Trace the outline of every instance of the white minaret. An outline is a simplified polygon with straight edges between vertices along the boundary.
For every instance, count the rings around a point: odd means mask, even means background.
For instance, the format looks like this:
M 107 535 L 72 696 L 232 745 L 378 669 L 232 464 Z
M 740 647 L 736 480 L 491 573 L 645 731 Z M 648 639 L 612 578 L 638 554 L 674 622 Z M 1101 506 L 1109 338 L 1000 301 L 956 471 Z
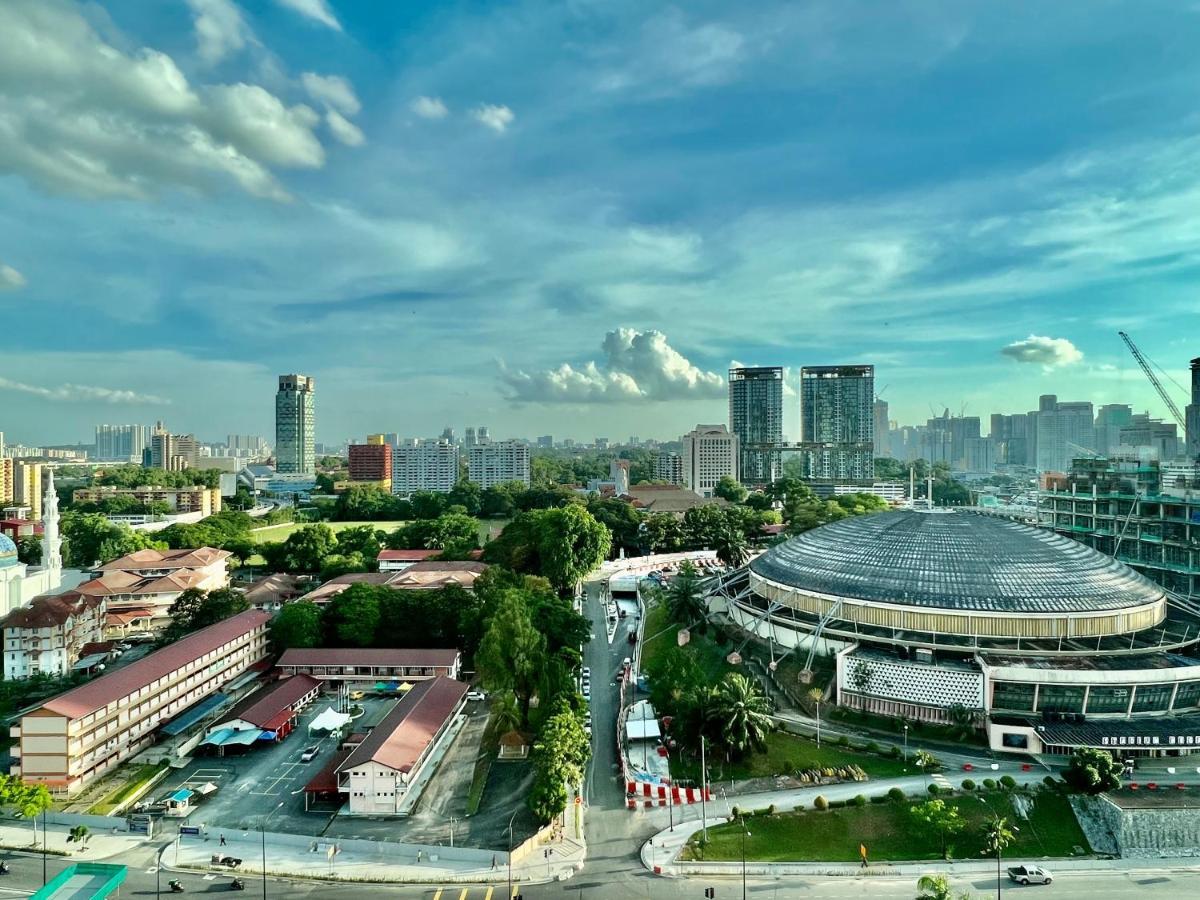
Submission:
M 59 531 L 59 519 L 58 498 L 54 483 L 53 469 L 47 467 L 42 502 L 43 517 L 42 568 L 51 572 L 51 588 L 57 588 L 61 582 L 62 559 L 61 554 L 61 539 Z

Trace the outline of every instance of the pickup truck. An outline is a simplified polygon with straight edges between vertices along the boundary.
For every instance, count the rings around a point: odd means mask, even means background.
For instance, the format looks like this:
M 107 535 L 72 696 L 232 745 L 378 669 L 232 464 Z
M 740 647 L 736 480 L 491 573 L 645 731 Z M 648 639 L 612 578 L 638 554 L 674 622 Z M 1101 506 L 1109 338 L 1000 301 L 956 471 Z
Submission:
M 1016 866 L 1008 868 L 1008 875 L 1011 880 L 1023 885 L 1034 884 L 1052 884 L 1052 875 L 1048 870 L 1035 866 Z

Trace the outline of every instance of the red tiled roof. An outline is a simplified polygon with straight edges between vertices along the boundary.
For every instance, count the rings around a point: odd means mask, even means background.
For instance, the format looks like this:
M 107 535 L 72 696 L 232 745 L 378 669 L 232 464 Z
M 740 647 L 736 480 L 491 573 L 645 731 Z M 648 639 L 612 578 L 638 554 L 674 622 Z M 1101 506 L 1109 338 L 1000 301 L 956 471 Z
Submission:
M 481 574 L 489 568 L 488 564 L 475 561 L 450 561 L 431 560 L 416 563 L 401 574 L 424 572 L 469 572 L 477 574 Z
M 368 762 L 375 762 L 402 773 L 410 773 L 436 735 L 459 705 L 468 689 L 466 684 L 443 677 L 438 677 L 419 683 L 413 687 L 371 732 L 367 739 L 353 751 L 340 767 L 339 771 L 353 768 Z
M 439 549 L 384 549 L 377 554 L 377 561 L 410 561 L 417 562 L 427 560 L 444 552 Z
M 239 719 L 268 730 L 272 723 L 283 713 L 288 713 L 296 702 L 323 683 L 318 680 L 302 673 L 281 680 L 263 690 L 256 691 L 241 701 L 222 717 L 223 721 Z
M 107 624 L 126 625 L 138 619 L 153 617 L 153 611 L 146 608 L 125 608 L 127 609 L 111 610 L 106 612 L 105 618 Z
M 177 670 L 191 662 L 229 642 L 245 635 L 268 622 L 271 617 L 269 613 L 257 610 L 248 610 L 189 635 L 124 667 L 108 673 L 46 701 L 40 707 L 72 719 L 81 718 Z
M 97 597 L 121 594 L 152 595 L 178 593 L 201 584 L 208 577 L 203 573 L 193 569 L 184 569 L 161 576 L 143 576 L 130 571 L 120 570 L 107 571 L 99 577 L 79 585 L 77 589 L 80 593 Z
M 89 609 L 97 607 L 101 602 L 98 598 L 84 596 L 77 592 L 69 592 L 65 594 L 35 597 L 28 606 L 16 609 L 0 620 L 0 628 L 43 628 L 63 625 L 70 617 L 79 615 Z
M 306 793 L 333 793 L 338 792 L 338 777 L 337 773 L 342 764 L 353 751 L 349 749 L 341 749 L 336 752 L 327 764 L 304 788 Z
M 281 668 L 292 666 L 329 666 L 452 667 L 459 656 L 459 651 L 455 649 L 429 649 L 425 648 L 409 649 L 377 648 L 292 648 L 285 651 L 276 665 Z
M 182 568 L 203 568 L 227 558 L 231 555 L 228 551 L 207 547 L 195 549 L 184 549 L 166 550 L 142 549 L 113 560 L 101 566 L 99 571 L 135 571 L 143 569 Z

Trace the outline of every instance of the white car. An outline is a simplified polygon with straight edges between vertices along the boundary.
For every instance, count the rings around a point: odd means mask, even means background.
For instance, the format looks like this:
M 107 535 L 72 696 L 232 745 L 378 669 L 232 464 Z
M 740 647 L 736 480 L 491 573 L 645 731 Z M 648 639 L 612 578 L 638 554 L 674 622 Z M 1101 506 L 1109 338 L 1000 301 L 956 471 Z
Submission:
M 485 701 L 487 696 L 485 692 L 481 690 L 471 690 L 466 695 L 466 699 L 469 701 Z
M 590 698 L 590 684 L 585 682 L 582 686 L 581 692 L 585 698 Z
M 586 680 L 590 678 L 590 674 L 591 672 L 590 668 L 586 666 L 582 668 L 582 677 Z
M 1052 876 L 1049 871 L 1038 866 L 1023 865 L 1008 868 L 1008 874 L 1010 879 L 1022 885 L 1037 884 L 1048 885 L 1052 883 Z
M 303 763 L 311 762 L 319 753 L 319 747 L 315 745 L 307 748 L 303 751 L 300 757 L 300 761 Z

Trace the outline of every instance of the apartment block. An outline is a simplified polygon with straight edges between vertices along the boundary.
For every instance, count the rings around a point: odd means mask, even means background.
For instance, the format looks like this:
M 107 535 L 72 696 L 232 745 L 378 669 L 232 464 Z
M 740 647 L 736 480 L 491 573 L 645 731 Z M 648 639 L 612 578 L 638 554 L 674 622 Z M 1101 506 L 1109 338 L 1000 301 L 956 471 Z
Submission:
M 276 399 L 276 430 L 275 447 L 277 472 L 287 475 L 304 474 L 310 475 L 315 473 L 316 463 L 315 440 L 315 378 L 298 374 L 279 375 Z
M 468 478 L 485 489 L 505 482 L 518 481 L 528 486 L 530 482 L 530 458 L 529 447 L 523 442 L 515 440 L 495 441 L 482 441 L 481 434 L 487 430 L 481 427 L 476 436 L 476 443 L 468 448 Z
M 104 424 L 95 426 L 95 450 L 93 458 L 100 461 L 141 462 L 144 450 L 149 446 L 151 434 L 150 426 L 142 425 L 114 425 Z
M 449 492 L 457 482 L 459 465 L 459 448 L 453 441 L 444 438 L 434 439 L 401 441 L 392 451 L 392 493 L 400 495 L 408 495 L 415 491 Z
M 682 456 L 677 453 L 663 451 L 659 453 L 655 459 L 654 466 L 654 481 L 677 485 L 682 485 L 684 481 L 684 465 Z
M 802 367 L 801 372 L 801 441 L 812 446 L 805 456 L 806 476 L 817 478 L 868 480 L 874 478 L 874 367 L 870 365 Z
M 43 465 L 18 459 L 13 461 L 13 483 L 12 500 L 15 505 L 31 509 L 30 518 L 35 520 L 42 519 Z
M 783 395 L 784 375 L 782 367 L 737 367 L 728 371 L 729 430 L 738 437 L 740 457 L 738 469 L 743 480 L 751 484 L 764 484 L 773 481 L 781 470 L 780 452 L 775 448 L 783 442 Z
M 143 486 L 131 488 L 124 488 L 113 486 L 97 486 L 77 489 L 72 494 L 74 503 L 97 503 L 117 497 L 131 497 L 143 504 L 166 503 L 174 513 L 200 513 L 204 517 L 222 511 L 221 489 L 198 486 L 183 488 L 173 488 L 157 486 Z
M 102 641 L 106 604 L 104 598 L 88 597 L 77 592 L 70 592 L 65 594 L 36 597 L 29 605 L 12 611 L 0 621 L 0 629 L 3 633 L 4 675 L 5 680 L 18 680 L 41 674 L 59 676 L 69 674 L 85 645 Z
M 382 441 L 382 435 L 376 435 L 378 442 L 363 444 L 352 444 L 349 448 L 349 473 L 351 482 L 362 482 L 374 484 L 387 490 L 391 489 L 392 469 L 392 447 Z
M 55 794 L 72 796 L 152 743 L 156 730 L 174 717 L 203 700 L 268 656 L 267 613 L 252 609 L 201 630 L 125 666 L 54 697 L 23 715 L 9 730 L 13 740 L 11 773 L 27 782 L 43 784 Z

